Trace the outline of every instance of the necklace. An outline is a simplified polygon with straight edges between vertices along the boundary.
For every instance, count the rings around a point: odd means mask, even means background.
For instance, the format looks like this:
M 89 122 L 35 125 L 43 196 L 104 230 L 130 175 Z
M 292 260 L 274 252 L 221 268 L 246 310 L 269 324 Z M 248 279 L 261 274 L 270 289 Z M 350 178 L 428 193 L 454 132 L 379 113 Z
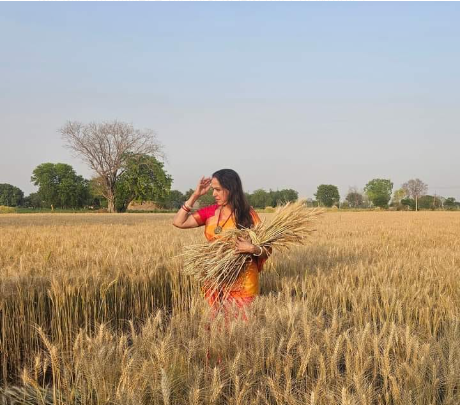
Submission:
M 219 224 L 221 215 L 223 207 L 220 210 L 218 219 L 216 229 L 215 227 L 214 232 L 215 234 L 219 234 L 222 232 L 223 228 L 227 222 L 229 218 L 233 215 L 233 210 L 228 217 L 222 225 L 221 227 Z

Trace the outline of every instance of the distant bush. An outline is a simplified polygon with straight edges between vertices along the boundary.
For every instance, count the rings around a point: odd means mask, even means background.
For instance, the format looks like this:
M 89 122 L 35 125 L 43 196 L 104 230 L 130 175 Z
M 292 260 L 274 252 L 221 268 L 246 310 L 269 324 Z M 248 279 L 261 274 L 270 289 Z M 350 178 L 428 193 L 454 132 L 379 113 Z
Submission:
M 13 213 L 17 212 L 15 208 L 6 206 L 0 205 L 0 214 Z

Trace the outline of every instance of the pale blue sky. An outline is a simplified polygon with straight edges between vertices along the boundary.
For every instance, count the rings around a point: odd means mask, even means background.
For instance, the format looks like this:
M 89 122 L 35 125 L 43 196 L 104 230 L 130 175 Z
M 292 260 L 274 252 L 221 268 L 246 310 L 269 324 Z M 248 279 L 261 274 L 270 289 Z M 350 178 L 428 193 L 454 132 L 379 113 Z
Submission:
M 35 189 L 30 180 L 32 169 L 43 162 L 63 162 L 71 164 L 78 173 L 90 178 L 91 172 L 64 148 L 57 130 L 66 120 L 99 121 L 116 119 L 132 122 L 136 127 L 155 129 L 169 159 L 165 167 L 174 179 L 173 187 L 182 191 L 195 186 L 199 177 L 225 167 L 237 169 L 248 192 L 258 188 L 294 188 L 304 197 L 311 197 L 320 183 L 337 184 L 343 198 L 351 185 L 361 188 L 373 177 L 390 178 L 397 187 L 410 178 L 419 177 L 430 186 L 429 192 L 460 198 L 460 23 L 460 3 L 244 3 L 85 3 L 0 3 L 0 183 L 12 183 L 28 193 Z

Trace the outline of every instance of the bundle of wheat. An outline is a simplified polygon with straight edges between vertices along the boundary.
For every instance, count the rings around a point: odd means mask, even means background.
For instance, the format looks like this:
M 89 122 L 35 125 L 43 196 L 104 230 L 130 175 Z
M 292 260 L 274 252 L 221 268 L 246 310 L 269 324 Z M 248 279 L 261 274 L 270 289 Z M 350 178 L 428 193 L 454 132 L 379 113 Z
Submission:
M 225 231 L 221 238 L 209 243 L 204 243 L 187 246 L 181 256 L 185 257 L 183 271 L 187 274 L 193 276 L 200 281 L 209 293 L 220 291 L 224 295 L 237 279 L 246 264 L 252 260 L 252 255 L 244 253 L 235 253 L 235 242 L 239 235 L 251 240 L 253 244 L 260 246 L 266 252 L 273 250 L 283 250 L 293 246 L 304 244 L 310 234 L 314 231 L 312 224 L 324 211 L 320 209 L 309 209 L 303 201 L 293 203 L 288 203 L 277 208 L 271 222 L 264 220 L 251 229 L 234 229 Z

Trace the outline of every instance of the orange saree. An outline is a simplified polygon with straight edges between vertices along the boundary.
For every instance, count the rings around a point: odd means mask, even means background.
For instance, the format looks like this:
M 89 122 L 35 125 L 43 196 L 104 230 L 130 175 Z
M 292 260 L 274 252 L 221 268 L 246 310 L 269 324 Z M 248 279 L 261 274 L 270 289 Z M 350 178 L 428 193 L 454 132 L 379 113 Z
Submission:
M 259 274 L 262 269 L 265 260 L 258 257 L 253 257 L 252 260 L 241 273 L 231 288 L 224 303 L 220 298 L 222 294 L 219 291 L 212 293 L 203 289 L 203 294 L 209 304 L 213 309 L 223 304 L 226 313 L 233 307 L 244 311 L 236 311 L 242 313 L 237 315 L 241 315 L 243 319 L 247 319 L 244 309 L 251 303 L 259 292 Z M 200 226 L 204 225 L 204 230 L 205 236 L 209 242 L 222 237 L 222 234 L 215 234 L 214 231 L 217 225 L 218 218 L 215 214 L 218 208 L 217 204 L 196 210 L 192 215 Z M 237 228 L 233 214 L 225 223 L 222 228 L 224 230 Z M 257 213 L 251 207 L 251 214 L 254 224 L 260 223 L 260 219 Z M 221 223 L 227 219 L 222 218 Z

